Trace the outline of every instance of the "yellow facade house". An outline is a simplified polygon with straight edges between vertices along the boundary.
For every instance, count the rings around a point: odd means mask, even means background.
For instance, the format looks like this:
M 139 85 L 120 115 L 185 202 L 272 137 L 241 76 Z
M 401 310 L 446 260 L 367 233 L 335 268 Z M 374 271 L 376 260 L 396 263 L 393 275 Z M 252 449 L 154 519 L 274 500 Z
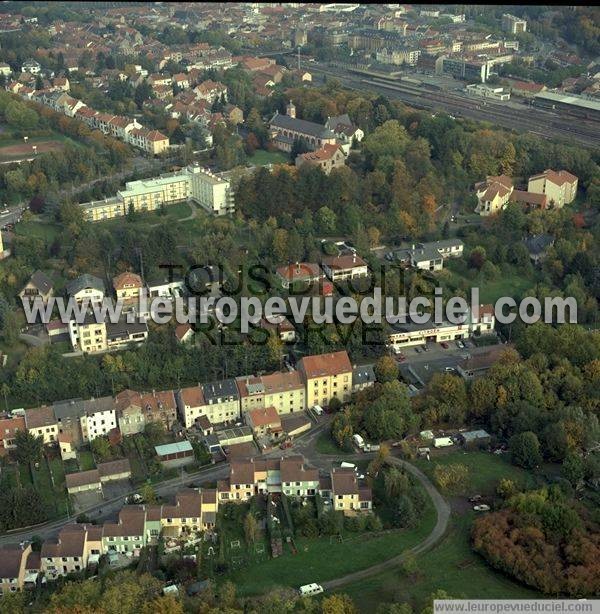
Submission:
M 306 401 L 308 408 L 315 405 L 328 406 L 332 398 L 336 398 L 343 403 L 350 399 L 352 386 L 352 366 L 346 350 L 338 352 L 304 357 L 299 361 L 298 368 L 304 379 L 306 386 Z

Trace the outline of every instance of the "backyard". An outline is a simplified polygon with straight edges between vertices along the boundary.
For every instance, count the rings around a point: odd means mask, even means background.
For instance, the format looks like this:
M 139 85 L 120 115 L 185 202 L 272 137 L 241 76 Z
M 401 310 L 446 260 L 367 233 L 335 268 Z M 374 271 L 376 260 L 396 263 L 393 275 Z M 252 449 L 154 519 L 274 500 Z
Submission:
M 418 544 L 430 533 L 436 521 L 436 514 L 430 499 L 426 498 L 425 508 L 420 511 L 420 523 L 416 529 L 397 529 L 378 531 L 352 532 L 344 528 L 341 538 L 336 535 L 321 535 L 317 537 L 308 537 L 296 536 L 292 545 L 283 540 L 283 554 L 279 557 L 257 562 L 252 562 L 241 568 L 229 572 L 226 577 L 235 583 L 240 595 L 253 595 L 267 592 L 277 587 L 294 587 L 313 582 L 322 582 L 348 574 L 393 557 Z

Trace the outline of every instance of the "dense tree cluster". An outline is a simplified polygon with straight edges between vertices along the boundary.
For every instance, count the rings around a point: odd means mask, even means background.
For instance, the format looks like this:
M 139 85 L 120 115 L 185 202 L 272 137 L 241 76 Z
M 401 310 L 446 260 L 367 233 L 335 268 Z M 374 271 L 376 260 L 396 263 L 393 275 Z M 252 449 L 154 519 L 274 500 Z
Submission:
M 575 510 L 557 487 L 515 495 L 509 499 L 506 507 L 477 519 L 472 529 L 473 547 L 494 567 L 547 594 L 562 594 L 574 597 L 580 597 L 598 594 L 600 590 L 600 533 L 598 525 L 588 518 L 584 509 Z

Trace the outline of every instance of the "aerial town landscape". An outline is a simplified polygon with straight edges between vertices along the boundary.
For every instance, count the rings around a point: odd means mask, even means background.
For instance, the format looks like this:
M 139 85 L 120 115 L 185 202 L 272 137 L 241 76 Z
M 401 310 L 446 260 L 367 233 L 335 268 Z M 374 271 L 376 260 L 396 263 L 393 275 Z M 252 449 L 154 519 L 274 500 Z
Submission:
M 0 613 L 199 613 L 271 612 L 429 614 L 460 600 L 565 600 L 585 612 L 600 611 L 600 264 L 600 8 L 589 6 L 310 3 L 34 2 L 0 3 Z

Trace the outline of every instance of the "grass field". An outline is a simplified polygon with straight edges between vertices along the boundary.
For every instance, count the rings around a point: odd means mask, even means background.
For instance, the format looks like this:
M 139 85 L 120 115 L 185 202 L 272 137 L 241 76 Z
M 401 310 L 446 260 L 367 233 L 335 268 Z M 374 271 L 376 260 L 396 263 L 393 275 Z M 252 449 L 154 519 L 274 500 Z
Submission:
M 189 217 L 193 213 L 192 205 L 186 202 L 182 202 L 166 206 L 163 210 L 159 210 L 147 212 L 136 212 L 133 220 L 121 217 L 94 223 L 94 227 L 103 228 L 112 230 L 125 224 L 132 226 L 137 226 L 146 228 L 164 223 L 175 223 L 181 219 Z
M 79 450 L 77 453 L 78 462 L 81 471 L 84 471 L 94 469 L 96 466 L 91 451 L 85 450 Z
M 50 244 L 63 232 L 62 228 L 57 224 L 49 222 L 43 222 L 37 219 L 29 221 L 23 221 L 15 225 L 15 232 L 18 236 L 39 238 Z
M 289 164 L 290 160 L 289 156 L 281 152 L 270 152 L 263 150 L 257 150 L 254 154 L 247 159 L 248 163 L 253 165 L 260 166 L 271 164 Z
M 436 465 L 444 465 L 458 463 L 466 465 L 469 469 L 469 476 L 468 485 L 464 494 L 470 496 L 476 494 L 489 495 L 494 494 L 497 483 L 502 478 L 508 478 L 513 480 L 518 484 L 525 487 L 535 486 L 536 480 L 534 475 L 511 464 L 506 457 L 508 455 L 495 455 L 488 452 L 455 450 L 438 456 L 433 456 L 431 462 L 421 459 L 413 462 L 433 480 L 433 475 Z
M 347 586 L 339 591 L 352 597 L 360 611 L 372 611 L 381 603 L 397 601 L 410 603 L 417 612 L 426 605 L 427 598 L 435 591 L 441 588 L 453 597 L 498 599 L 503 598 L 537 598 L 539 594 L 488 567 L 480 556 L 472 552 L 469 542 L 469 534 L 474 512 L 470 512 L 462 516 L 452 515 L 450 528 L 441 542 L 431 550 L 416 557 L 417 572 L 409 577 L 396 568 Z
M 240 595 L 262 594 L 278 587 L 294 587 L 313 582 L 323 582 L 367 567 L 400 554 L 423 540 L 431 531 L 436 521 L 436 514 L 432 504 L 429 500 L 421 516 L 422 522 L 416 530 L 392 530 L 377 534 L 348 534 L 341 543 L 332 538 L 324 537 L 309 539 L 300 537 L 295 540 L 299 552 L 295 556 L 284 546 L 283 556 L 250 566 L 230 574 L 227 578 L 235 583 Z
M 338 447 L 336 443 L 332 439 L 330 431 L 326 430 L 319 435 L 316 442 L 316 449 L 318 453 L 323 454 L 329 454 L 344 455 L 348 453 Z

